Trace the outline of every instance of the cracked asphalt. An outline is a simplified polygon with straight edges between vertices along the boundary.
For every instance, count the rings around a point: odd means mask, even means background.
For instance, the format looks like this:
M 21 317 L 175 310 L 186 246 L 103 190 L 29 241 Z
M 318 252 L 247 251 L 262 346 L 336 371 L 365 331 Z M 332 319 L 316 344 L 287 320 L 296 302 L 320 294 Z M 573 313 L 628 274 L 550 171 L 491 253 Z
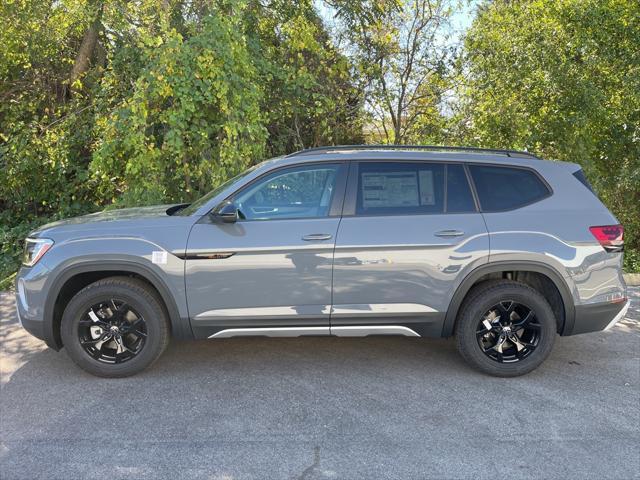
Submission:
M 633 304 L 627 318 L 608 332 L 557 338 L 553 353 L 543 366 L 524 378 L 496 379 L 471 371 L 457 355 L 453 341 L 393 337 L 363 338 L 235 339 L 172 343 L 158 363 L 142 374 L 128 379 L 97 379 L 76 368 L 63 351 L 55 353 L 16 325 L 13 293 L 0 293 L 0 479 L 160 479 L 343 479 L 502 478 L 625 479 L 640 478 L 640 288 L 629 289 Z

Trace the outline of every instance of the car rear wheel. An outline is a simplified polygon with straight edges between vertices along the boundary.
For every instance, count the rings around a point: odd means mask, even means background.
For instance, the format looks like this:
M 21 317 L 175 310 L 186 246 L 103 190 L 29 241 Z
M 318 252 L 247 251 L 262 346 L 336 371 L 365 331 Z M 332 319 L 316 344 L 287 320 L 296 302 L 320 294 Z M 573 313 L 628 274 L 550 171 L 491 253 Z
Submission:
M 456 336 L 458 349 L 463 358 L 473 367 L 493 376 L 508 377 L 523 375 L 537 368 L 548 356 L 552 349 L 556 333 L 556 322 L 552 309 L 544 297 L 536 290 L 524 284 L 509 280 L 485 281 L 473 289 L 463 304 L 456 325 Z
M 135 374 L 150 366 L 161 354 L 167 346 L 169 338 L 169 326 L 166 313 L 156 293 L 143 281 L 128 277 L 110 277 L 96 282 L 86 287 L 75 295 L 67 306 L 63 315 L 61 327 L 61 335 L 63 343 L 70 357 L 78 366 L 95 375 L 105 377 L 123 377 Z

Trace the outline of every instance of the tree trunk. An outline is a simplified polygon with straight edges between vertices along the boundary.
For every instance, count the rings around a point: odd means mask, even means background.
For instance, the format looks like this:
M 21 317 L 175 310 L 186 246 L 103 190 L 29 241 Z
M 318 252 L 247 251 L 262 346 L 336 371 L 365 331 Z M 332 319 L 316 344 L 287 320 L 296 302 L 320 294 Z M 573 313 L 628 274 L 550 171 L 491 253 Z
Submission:
M 91 60 L 95 51 L 101 26 L 101 20 L 103 8 L 103 4 L 101 1 L 97 6 L 97 10 L 96 17 L 86 30 L 76 57 L 74 63 L 69 80 L 70 89 L 73 94 L 79 89 L 73 84 L 79 79 L 88 71 L 91 64 Z
M 403 144 L 402 131 L 402 126 L 400 118 L 398 118 L 398 120 L 394 130 L 394 144 L 399 145 Z

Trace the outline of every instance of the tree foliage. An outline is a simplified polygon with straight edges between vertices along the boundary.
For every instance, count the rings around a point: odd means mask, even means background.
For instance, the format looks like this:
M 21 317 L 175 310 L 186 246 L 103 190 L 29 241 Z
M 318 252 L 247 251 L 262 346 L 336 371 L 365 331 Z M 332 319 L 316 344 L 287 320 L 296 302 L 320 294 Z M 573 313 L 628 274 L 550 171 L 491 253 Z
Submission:
M 447 42 L 449 19 L 453 12 L 453 2 L 449 0 L 389 0 L 385 1 L 351 0 L 330 0 L 337 18 L 341 21 L 343 34 L 351 50 L 370 120 L 369 130 L 384 143 L 404 144 L 414 139 L 432 137 L 431 125 L 441 125 L 439 104 L 446 85 L 445 81 L 447 61 L 452 53 Z
M 483 4 L 476 19 L 466 36 L 462 72 L 465 87 L 460 93 L 462 104 L 458 113 L 458 134 L 462 141 L 481 146 L 527 149 L 543 157 L 580 163 L 600 196 L 626 228 L 627 266 L 635 270 L 640 269 L 640 150 L 640 3 L 635 0 L 545 0 L 508 2 L 501 0 Z
M 96 210 L 109 205 L 133 205 L 192 200 L 258 160 L 300 148 L 340 142 L 361 142 L 360 103 L 351 75 L 351 62 L 333 45 L 311 1 L 200 0 L 82 1 L 15 0 L 0 3 L 0 18 L 6 20 L 0 34 L 0 167 L 4 173 L 0 188 L 1 275 L 15 267 L 23 236 L 34 226 L 46 220 Z
M 224 14 L 208 15 L 196 24 L 191 22 L 181 25 L 182 33 L 168 23 L 159 33 L 145 32 L 134 45 L 125 45 L 117 54 L 125 57 L 125 61 L 115 57 L 114 62 L 117 66 L 107 72 L 102 80 L 108 102 L 120 87 L 122 75 L 126 73 L 128 58 L 137 54 L 141 65 L 130 90 L 96 122 L 95 135 L 97 140 L 91 163 L 91 171 L 99 181 L 98 190 L 100 197 L 127 204 L 175 201 L 203 191 L 233 175 L 263 154 L 266 131 L 260 107 L 262 93 L 258 78 L 259 73 L 242 30 L 246 5 L 226 8 Z

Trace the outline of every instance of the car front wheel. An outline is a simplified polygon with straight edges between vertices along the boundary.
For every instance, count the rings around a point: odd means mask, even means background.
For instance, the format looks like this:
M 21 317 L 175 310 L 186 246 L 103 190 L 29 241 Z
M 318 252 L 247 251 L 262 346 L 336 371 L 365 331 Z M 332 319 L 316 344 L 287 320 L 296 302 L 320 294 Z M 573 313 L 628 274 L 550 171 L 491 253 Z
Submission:
M 111 277 L 90 284 L 75 295 L 64 310 L 61 326 L 61 335 L 63 343 L 71 359 L 79 366 L 88 372 L 101 377 L 123 377 L 135 374 L 143 370 L 155 362 L 167 346 L 169 338 L 169 326 L 166 313 L 155 291 L 143 281 L 129 277 Z

